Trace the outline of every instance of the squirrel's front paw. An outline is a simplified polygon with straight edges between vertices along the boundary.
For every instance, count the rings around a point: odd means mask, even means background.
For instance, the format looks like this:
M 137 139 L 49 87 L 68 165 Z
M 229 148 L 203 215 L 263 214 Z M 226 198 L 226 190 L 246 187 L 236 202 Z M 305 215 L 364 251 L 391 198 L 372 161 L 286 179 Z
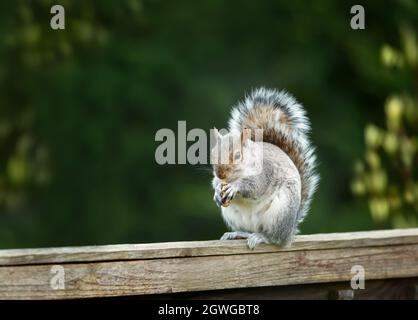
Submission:
M 222 200 L 222 186 L 223 185 L 219 184 L 217 185 L 216 185 L 213 199 L 218 207 L 221 207 L 223 203 Z
M 230 201 L 234 199 L 238 190 L 237 189 L 236 185 L 232 184 L 226 184 L 222 186 L 221 197 L 222 206 L 226 207 L 227 206 L 229 205 Z
M 226 184 L 220 183 L 215 186 L 214 200 L 217 205 L 217 206 L 222 207 L 220 206 L 226 207 L 228 206 L 230 202 L 235 196 L 237 192 L 237 188 L 235 185 L 231 184 Z
M 221 207 L 222 205 L 222 199 L 220 191 L 219 193 L 215 191 L 215 193 L 213 199 L 218 207 Z

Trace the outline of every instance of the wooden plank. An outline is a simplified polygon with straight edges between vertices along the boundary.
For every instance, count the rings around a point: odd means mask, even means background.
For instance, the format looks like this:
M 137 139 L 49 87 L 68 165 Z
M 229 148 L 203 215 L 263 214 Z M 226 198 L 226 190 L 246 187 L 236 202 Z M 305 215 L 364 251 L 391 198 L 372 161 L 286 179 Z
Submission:
M 261 299 L 268 300 L 338 300 L 341 291 L 352 290 L 348 280 L 343 282 L 294 285 L 252 288 L 229 289 L 197 292 L 189 292 L 169 294 L 135 296 L 135 300 L 171 300 L 175 299 L 188 300 L 206 300 L 210 299 L 223 300 L 227 299 L 240 300 L 257 300 Z M 372 299 L 376 300 L 389 299 L 393 300 L 418 299 L 415 293 L 415 287 L 418 287 L 418 278 L 398 278 L 394 279 L 367 280 L 365 290 L 354 290 L 354 300 L 361 300 Z
M 418 228 L 415 229 L 406 229 L 371 231 L 327 234 L 301 235 L 297 236 L 296 240 L 290 248 L 282 248 L 272 245 L 260 245 L 253 251 L 249 251 L 244 240 L 228 241 L 201 241 L 137 244 L 72 247 L 27 249 L 0 250 L 0 265 L 20 265 L 54 263 L 63 263 L 130 260 L 184 257 L 227 255 L 255 253 L 262 253 L 343 248 L 358 248 L 368 246 L 381 246 L 401 244 L 418 244 Z
M 418 244 L 398 244 L 372 246 L 326 249 L 279 251 L 267 253 L 259 253 L 203 256 L 199 257 L 154 259 L 88 263 L 77 263 L 63 264 L 65 272 L 65 290 L 52 290 L 50 283 L 53 276 L 50 265 L 38 265 L 6 266 L 0 267 L 0 299 L 54 299 L 100 297 L 188 292 L 234 288 L 243 288 L 348 281 L 352 278 L 351 269 L 353 265 L 361 265 L 365 268 L 366 286 L 368 280 L 377 279 L 413 277 L 418 276 Z

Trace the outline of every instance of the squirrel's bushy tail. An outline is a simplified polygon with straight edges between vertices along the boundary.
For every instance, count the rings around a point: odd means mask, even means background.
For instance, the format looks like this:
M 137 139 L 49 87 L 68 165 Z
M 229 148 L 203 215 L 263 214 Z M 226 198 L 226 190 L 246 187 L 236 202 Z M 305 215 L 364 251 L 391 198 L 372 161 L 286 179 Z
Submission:
M 310 123 L 303 108 L 296 100 L 293 96 L 286 92 L 263 88 L 260 88 L 255 90 L 236 106 L 232 110 L 231 117 L 229 121 L 229 130 L 232 132 L 242 132 L 243 129 L 263 129 L 263 141 L 274 144 L 283 150 L 290 158 L 294 163 L 300 173 L 302 185 L 301 207 L 298 213 L 297 221 L 301 222 L 308 212 L 313 195 L 317 187 L 319 181 L 319 177 L 315 171 L 316 163 L 315 149 L 312 145 L 309 139 L 308 134 L 310 130 Z

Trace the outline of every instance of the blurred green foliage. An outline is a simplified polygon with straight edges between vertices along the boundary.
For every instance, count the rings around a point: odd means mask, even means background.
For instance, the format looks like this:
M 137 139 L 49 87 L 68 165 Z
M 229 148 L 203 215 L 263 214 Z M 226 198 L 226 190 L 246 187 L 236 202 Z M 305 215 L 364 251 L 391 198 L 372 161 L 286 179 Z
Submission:
M 385 122 L 382 107 L 389 92 L 411 91 L 410 82 L 405 73 L 396 74 L 380 65 L 381 44 L 386 43 L 393 49 L 401 46 L 397 28 L 401 19 L 417 30 L 418 6 L 414 0 L 366 1 L 366 30 L 351 30 L 350 25 L 350 8 L 356 1 L 240 1 L 82 0 L 76 1 L 18 0 L 0 2 L 0 246 L 4 248 L 132 242 L 217 239 L 225 229 L 219 212 L 212 200 L 210 168 L 191 166 L 158 166 L 154 161 L 155 133 L 160 128 L 176 129 L 178 120 L 187 120 L 188 129 L 226 126 L 230 107 L 250 89 L 262 85 L 290 90 L 306 107 L 313 124 L 313 140 L 318 147 L 319 169 L 322 179 L 311 213 L 302 227 L 303 233 L 344 231 L 376 228 L 363 202 L 355 201 L 350 190 L 352 164 L 363 152 L 363 129 L 367 123 Z M 53 31 L 49 26 L 50 6 L 61 3 L 66 9 L 66 30 Z
M 416 31 L 409 26 L 403 25 L 400 30 L 401 40 L 401 49 L 398 50 L 387 44 L 383 46 L 381 56 L 383 64 L 393 72 L 402 74 L 407 85 L 389 96 L 385 104 L 386 128 L 381 128 L 372 124 L 367 125 L 365 131 L 366 152 L 364 161 L 357 161 L 355 168 L 356 175 L 352 184 L 352 189 L 355 194 L 367 197 L 371 214 L 376 223 L 384 225 L 389 223 L 394 227 L 418 227 L 418 94 L 418 44 Z

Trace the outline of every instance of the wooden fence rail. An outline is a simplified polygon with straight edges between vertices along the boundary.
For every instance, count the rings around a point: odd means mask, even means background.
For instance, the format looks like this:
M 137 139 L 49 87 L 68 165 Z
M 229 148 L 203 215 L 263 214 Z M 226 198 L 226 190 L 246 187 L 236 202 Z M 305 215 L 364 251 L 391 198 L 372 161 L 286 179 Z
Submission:
M 418 268 L 418 229 L 400 229 L 379 231 L 307 235 L 298 236 L 294 244 L 289 248 L 281 248 L 271 245 L 260 245 L 254 250 L 248 250 L 244 240 L 228 241 L 176 242 L 166 243 L 51 248 L 0 250 L 0 299 L 58 299 L 104 297 L 134 296 L 187 293 L 210 292 L 210 297 L 215 297 L 219 293 L 225 294 L 225 289 L 238 289 L 262 287 L 269 291 L 273 287 L 282 288 L 286 286 L 343 282 L 349 287 L 352 275 L 351 270 L 355 264 L 364 267 L 366 282 L 379 279 L 390 280 L 409 277 L 412 290 L 417 290 Z M 412 291 L 412 297 L 416 297 L 416 292 Z

